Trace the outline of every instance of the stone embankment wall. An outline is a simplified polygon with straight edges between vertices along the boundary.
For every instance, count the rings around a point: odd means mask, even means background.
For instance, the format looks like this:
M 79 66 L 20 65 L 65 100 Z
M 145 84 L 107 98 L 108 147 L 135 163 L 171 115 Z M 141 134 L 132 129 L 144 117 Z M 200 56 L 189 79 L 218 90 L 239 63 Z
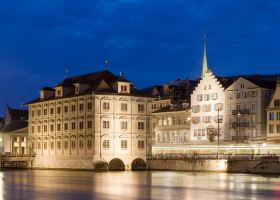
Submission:
M 206 171 L 225 172 L 248 173 L 273 174 L 280 174 L 280 162 L 277 160 L 213 160 L 191 159 L 186 160 L 148 160 L 148 166 L 149 170 L 163 170 L 186 171 Z
M 148 166 L 149 170 L 167 170 L 186 171 L 213 171 L 226 172 L 227 170 L 227 160 L 216 160 L 192 159 L 189 159 L 185 160 L 148 160 Z

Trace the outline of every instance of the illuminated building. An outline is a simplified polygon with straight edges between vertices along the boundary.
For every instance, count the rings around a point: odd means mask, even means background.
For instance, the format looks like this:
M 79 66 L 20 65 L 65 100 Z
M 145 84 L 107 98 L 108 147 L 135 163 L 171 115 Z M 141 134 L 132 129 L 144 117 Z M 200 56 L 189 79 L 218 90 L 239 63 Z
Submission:
M 225 103 L 225 95 L 224 91 L 225 89 L 221 82 L 217 78 L 208 67 L 206 53 L 206 41 L 204 38 L 204 47 L 203 58 L 202 71 L 201 78 L 198 84 L 195 88 L 191 96 L 191 141 L 209 142 L 209 135 L 213 135 L 214 138 L 216 138 L 218 133 L 218 124 L 220 131 L 220 140 L 223 140 L 224 136 L 224 117 L 225 111 L 224 107 Z M 219 114 L 219 120 L 217 119 Z
M 266 80 L 261 80 L 259 76 L 245 77 L 240 77 L 231 84 L 226 90 L 226 118 L 226 128 L 225 135 L 226 139 L 234 142 L 241 143 L 247 142 L 256 143 L 261 143 L 266 141 L 266 110 L 270 100 L 272 92 L 275 87 L 275 82 L 270 81 Z
M 110 169 L 114 163 L 122 168 L 130 169 L 132 163 L 135 159 L 146 160 L 146 154 L 148 150 L 147 141 L 150 134 L 150 112 L 148 103 L 153 99 L 133 87 L 131 83 L 122 76 L 117 76 L 106 70 L 89 74 L 67 78 L 54 87 L 45 87 L 40 90 L 40 98 L 34 100 L 28 103 L 29 113 L 29 146 L 36 155 L 35 159 L 33 163 L 33 167 L 51 168 L 79 168 L 90 169 L 94 168 L 95 164 L 101 162 L 108 164 Z
M 269 143 L 280 143 L 280 80 L 278 76 L 278 78 L 276 88 L 276 89 L 270 102 L 268 107 L 267 114 L 267 139 Z
M 6 110 L 5 115 L 2 122 L 2 126 L 0 126 L 0 153 L 6 155 L 20 155 L 27 154 L 28 152 L 27 146 L 28 124 L 27 119 L 28 121 L 28 112 L 27 110 L 19 109 L 14 109 L 8 106 L 7 106 Z
M 187 145 L 190 141 L 190 111 L 188 103 L 178 102 L 172 102 L 171 104 L 161 108 L 154 112 L 153 113 L 153 120 L 154 142 L 154 147 L 160 147 L 164 148 L 168 147 L 172 147 L 180 145 Z

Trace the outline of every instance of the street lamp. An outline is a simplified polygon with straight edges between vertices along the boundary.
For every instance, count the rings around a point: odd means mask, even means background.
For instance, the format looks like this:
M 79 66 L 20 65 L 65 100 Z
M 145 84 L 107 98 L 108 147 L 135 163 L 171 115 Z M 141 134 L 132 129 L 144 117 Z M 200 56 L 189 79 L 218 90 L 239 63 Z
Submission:
M 220 108 L 218 108 L 218 123 L 217 121 L 218 125 L 218 132 L 217 130 L 218 137 L 217 152 L 217 159 L 219 159 L 220 151 L 219 153 L 220 149 L 220 130 L 219 126 L 220 122 L 220 115 L 219 117 Z

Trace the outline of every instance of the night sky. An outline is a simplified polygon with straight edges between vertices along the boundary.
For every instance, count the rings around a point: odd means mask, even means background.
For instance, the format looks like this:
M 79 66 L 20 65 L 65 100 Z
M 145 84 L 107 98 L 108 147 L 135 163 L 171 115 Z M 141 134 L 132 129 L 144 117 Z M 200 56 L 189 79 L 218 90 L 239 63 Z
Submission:
M 109 70 L 117 74 L 120 72 L 135 84 L 138 89 L 151 85 L 165 83 L 171 80 L 190 78 L 198 78 L 202 61 L 203 33 L 207 33 L 207 45 L 208 63 L 213 72 L 218 75 L 231 75 L 257 73 L 271 74 L 280 72 L 280 1 L 250 0 L 157 0 L 16 0 L 0 0 L 0 79 L 1 86 L 0 109 L 1 116 L 7 103 L 13 107 L 20 107 L 20 103 L 28 101 L 38 97 L 40 88 L 44 86 L 53 86 L 62 80 L 65 75 L 65 69 L 69 68 L 69 76 L 92 72 L 104 69 L 104 60 L 109 59 Z

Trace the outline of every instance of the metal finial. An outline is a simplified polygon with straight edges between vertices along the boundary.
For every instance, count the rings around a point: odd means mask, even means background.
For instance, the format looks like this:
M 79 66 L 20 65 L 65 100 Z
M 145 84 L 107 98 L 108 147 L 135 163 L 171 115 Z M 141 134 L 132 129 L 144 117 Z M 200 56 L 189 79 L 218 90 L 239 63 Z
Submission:
M 104 64 L 106 70 L 107 70 L 109 66 L 109 62 L 108 59 L 105 59 Z
M 123 73 L 119 72 L 119 76 L 122 76 L 122 74 Z
M 65 79 L 68 78 L 69 72 L 68 66 L 65 70 Z

